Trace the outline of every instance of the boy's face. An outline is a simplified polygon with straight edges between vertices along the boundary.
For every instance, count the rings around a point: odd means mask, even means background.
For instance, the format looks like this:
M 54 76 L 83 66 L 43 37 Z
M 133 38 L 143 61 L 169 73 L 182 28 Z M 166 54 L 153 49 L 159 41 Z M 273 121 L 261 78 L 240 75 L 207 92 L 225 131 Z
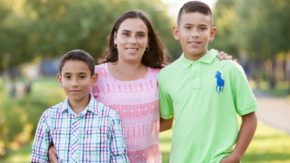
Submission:
M 86 62 L 75 60 L 67 60 L 62 68 L 61 75 L 60 73 L 57 75 L 58 79 L 64 90 L 70 102 L 76 102 L 80 103 L 88 101 L 91 87 L 95 84 L 96 80 L 96 75 L 91 76 L 91 74 L 89 68 L 85 63 Z
M 173 29 L 173 34 L 175 39 L 180 41 L 181 46 L 183 51 L 186 58 L 192 60 L 197 60 L 203 56 L 207 51 L 207 48 L 209 41 L 213 41 L 216 32 L 216 28 L 215 27 L 211 27 L 211 17 L 198 12 L 195 12 L 191 13 L 183 13 L 181 16 L 180 23 L 177 28 L 176 25 Z

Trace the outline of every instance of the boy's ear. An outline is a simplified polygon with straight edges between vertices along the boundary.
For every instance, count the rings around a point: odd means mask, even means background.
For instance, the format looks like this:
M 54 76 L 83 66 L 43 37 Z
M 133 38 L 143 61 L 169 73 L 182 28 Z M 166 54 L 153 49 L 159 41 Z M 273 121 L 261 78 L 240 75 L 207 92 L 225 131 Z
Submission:
M 179 30 L 177 25 L 175 25 L 174 27 L 173 25 L 172 31 L 173 35 L 175 39 L 175 40 L 179 40 Z
M 208 40 L 213 41 L 214 40 L 217 30 L 217 28 L 215 27 L 211 27 L 210 32 L 210 39 Z
M 95 84 L 98 77 L 99 76 L 95 73 L 94 75 L 93 73 L 91 80 L 92 78 L 92 83 Z
M 62 86 L 62 77 L 60 73 L 57 73 L 57 78 L 61 86 Z

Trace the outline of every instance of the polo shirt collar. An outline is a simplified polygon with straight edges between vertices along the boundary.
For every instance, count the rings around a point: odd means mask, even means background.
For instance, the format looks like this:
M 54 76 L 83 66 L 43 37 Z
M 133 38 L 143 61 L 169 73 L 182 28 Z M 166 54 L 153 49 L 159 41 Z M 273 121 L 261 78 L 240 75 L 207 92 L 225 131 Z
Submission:
M 190 60 L 186 58 L 185 57 L 183 52 L 180 58 L 183 67 L 186 68 L 190 66 L 195 63 L 200 62 L 200 63 L 209 64 L 213 62 L 216 57 L 216 56 L 218 53 L 218 51 L 214 49 L 210 49 L 212 50 L 209 50 L 206 54 L 196 61 L 195 61 Z

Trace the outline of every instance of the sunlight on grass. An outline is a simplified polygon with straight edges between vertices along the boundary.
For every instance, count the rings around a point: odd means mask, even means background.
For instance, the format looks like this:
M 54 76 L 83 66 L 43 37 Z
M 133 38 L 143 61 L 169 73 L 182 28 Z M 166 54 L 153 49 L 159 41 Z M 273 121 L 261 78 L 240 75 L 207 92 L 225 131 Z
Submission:
M 259 121 L 257 130 L 253 140 L 250 145 L 243 160 L 243 163 L 290 163 L 290 135 L 280 130 L 274 129 L 267 126 L 263 123 Z M 171 146 L 171 130 L 170 130 L 160 134 L 160 148 L 162 152 L 163 159 L 163 163 L 168 163 L 169 161 Z
M 264 163 L 264 162 L 271 163 L 279 163 L 281 162 L 286 163 L 290 163 L 290 137 L 287 133 L 277 129 L 270 128 L 263 123 L 259 121 L 257 130 L 254 139 L 250 145 L 250 146 L 245 156 L 245 162 Z
M 160 135 L 160 149 L 162 152 L 162 159 L 163 161 L 161 162 L 165 163 L 169 162 L 170 153 L 171 147 L 171 138 L 172 130 L 167 130 L 169 131 L 162 132 Z

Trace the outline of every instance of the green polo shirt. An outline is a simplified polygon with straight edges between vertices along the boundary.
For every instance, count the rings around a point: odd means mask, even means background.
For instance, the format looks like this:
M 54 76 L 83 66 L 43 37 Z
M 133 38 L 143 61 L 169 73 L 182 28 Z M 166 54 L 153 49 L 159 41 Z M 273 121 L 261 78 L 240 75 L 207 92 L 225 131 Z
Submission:
M 216 58 L 217 50 L 211 50 L 197 61 L 193 61 L 186 59 L 183 55 L 174 62 L 161 70 L 158 76 L 158 81 L 160 100 L 160 113 L 162 118 L 167 119 L 174 117 L 174 123 L 172 137 L 172 147 L 171 151 L 170 162 L 177 163 L 219 163 L 222 158 L 230 154 L 237 139 L 239 128 L 237 121 L 237 115 L 242 116 L 255 111 L 256 107 L 256 101 L 248 82 L 242 67 L 235 62 L 230 60 L 220 60 Z

